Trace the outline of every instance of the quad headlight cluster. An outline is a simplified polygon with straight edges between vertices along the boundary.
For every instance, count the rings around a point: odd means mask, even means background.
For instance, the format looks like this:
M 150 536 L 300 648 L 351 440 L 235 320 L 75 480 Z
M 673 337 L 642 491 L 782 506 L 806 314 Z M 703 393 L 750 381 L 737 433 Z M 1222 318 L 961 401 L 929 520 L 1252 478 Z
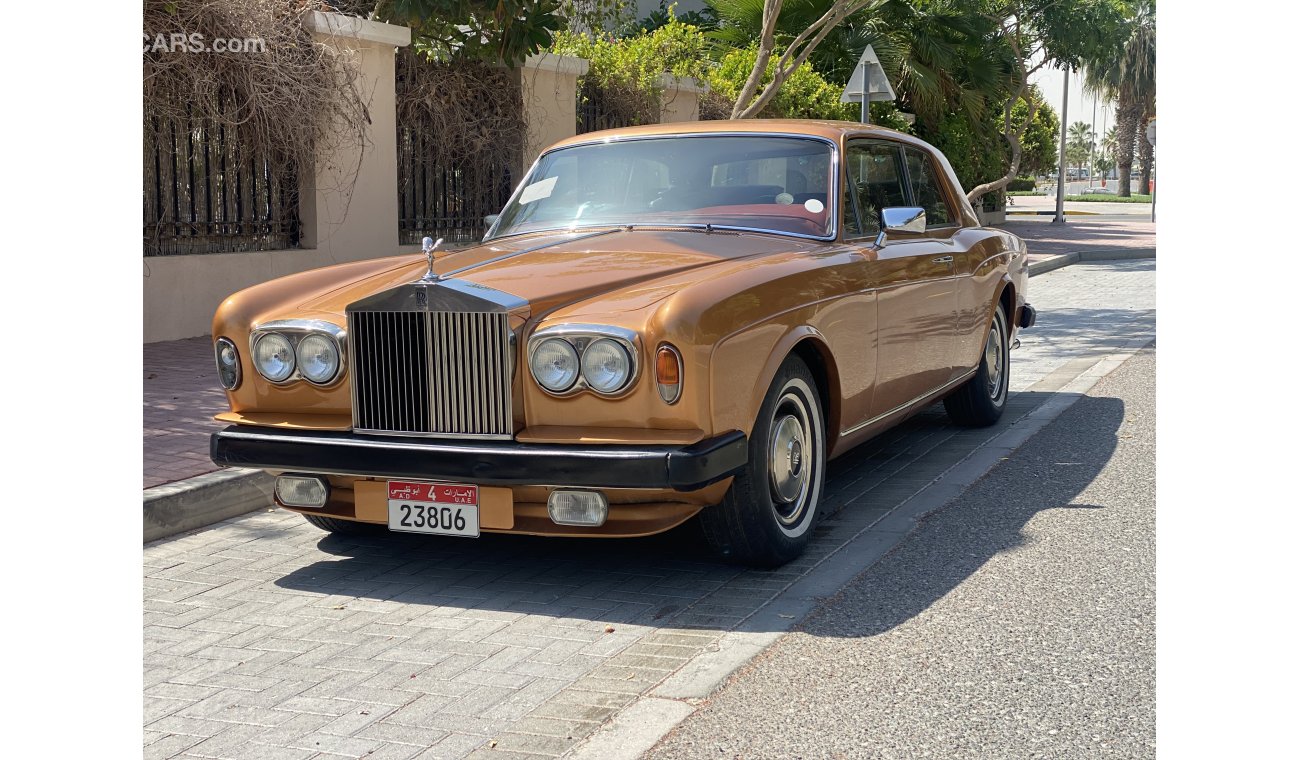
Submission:
M 268 381 L 278 385 L 301 379 L 318 386 L 329 386 L 342 376 L 344 361 L 343 345 L 344 329 L 330 323 L 316 320 L 286 320 L 259 325 L 250 337 L 252 363 L 257 372 Z
M 529 342 L 529 365 L 534 378 L 543 389 L 555 395 L 567 395 L 586 389 L 605 396 L 617 396 L 630 387 L 638 370 L 636 334 L 631 331 L 613 327 L 593 325 L 575 325 L 542 329 Z

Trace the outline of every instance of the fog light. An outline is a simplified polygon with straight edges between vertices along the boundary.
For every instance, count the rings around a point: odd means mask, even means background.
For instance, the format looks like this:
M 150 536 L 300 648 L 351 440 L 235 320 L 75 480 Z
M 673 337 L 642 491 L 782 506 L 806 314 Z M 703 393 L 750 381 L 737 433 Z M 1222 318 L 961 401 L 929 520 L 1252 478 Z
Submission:
M 304 508 L 320 508 L 326 504 L 329 494 L 329 485 L 323 478 L 311 476 L 303 476 L 285 475 L 277 478 L 275 486 L 276 499 L 285 506 Z
M 598 492 L 567 490 L 556 490 L 551 493 L 548 499 L 548 512 L 551 519 L 557 525 L 596 527 L 603 525 L 608 513 L 608 505 L 604 496 Z

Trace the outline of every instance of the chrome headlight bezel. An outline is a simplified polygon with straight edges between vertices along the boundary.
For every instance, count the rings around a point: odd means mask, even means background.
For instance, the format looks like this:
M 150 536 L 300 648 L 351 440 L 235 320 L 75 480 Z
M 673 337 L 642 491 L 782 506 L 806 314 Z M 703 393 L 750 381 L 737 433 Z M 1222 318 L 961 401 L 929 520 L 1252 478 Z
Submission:
M 347 361 L 346 330 L 338 325 L 321 320 L 278 320 L 257 325 L 251 333 L 249 339 L 250 355 L 255 369 L 260 377 L 276 386 L 285 386 L 301 380 L 316 388 L 328 388 L 338 385 L 346 375 Z M 338 368 L 328 380 L 316 381 L 303 374 L 298 355 L 298 345 L 309 336 L 319 336 L 331 341 L 338 357 Z M 262 338 L 275 334 L 289 341 L 293 357 L 294 366 L 292 371 L 285 379 L 277 381 L 266 376 L 256 361 L 256 347 Z
M 634 330 L 615 326 L 588 324 L 566 324 L 542 328 L 533 333 L 528 342 L 528 361 L 531 374 L 532 360 L 536 348 L 550 339 L 562 339 L 573 348 L 578 358 L 578 376 L 570 387 L 562 391 L 555 391 L 547 388 L 533 375 L 534 382 L 548 395 L 563 398 L 587 391 L 603 398 L 618 398 L 629 394 L 635 387 L 640 374 L 641 338 Z M 625 352 L 630 365 L 627 376 L 621 386 L 611 390 L 603 391 L 589 384 L 584 371 L 583 355 L 588 347 L 600 340 L 611 340 L 620 346 Z
M 237 390 L 242 382 L 242 373 L 241 358 L 237 347 L 234 341 L 227 337 L 221 336 L 214 343 L 214 357 L 218 371 L 219 382 L 225 390 Z M 222 363 L 222 356 L 223 348 L 228 350 L 234 355 L 234 364 L 228 368 Z M 227 378 L 228 374 L 232 376 L 228 383 Z

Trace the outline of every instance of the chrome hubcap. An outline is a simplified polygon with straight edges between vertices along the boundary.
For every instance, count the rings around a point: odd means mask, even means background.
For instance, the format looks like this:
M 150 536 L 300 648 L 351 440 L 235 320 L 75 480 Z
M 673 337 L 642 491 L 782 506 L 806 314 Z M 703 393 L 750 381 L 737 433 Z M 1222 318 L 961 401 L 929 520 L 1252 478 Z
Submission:
M 984 350 L 984 358 L 988 373 L 988 391 L 991 398 L 996 401 L 1001 397 L 1003 390 L 1003 378 L 1006 360 L 1005 339 L 1001 323 L 998 319 L 994 319 Z
M 768 465 L 772 498 L 778 519 L 784 524 L 791 525 L 799 521 L 805 509 L 814 463 L 811 459 L 816 453 L 810 448 L 808 411 L 797 395 L 791 393 L 782 397 L 774 417 Z

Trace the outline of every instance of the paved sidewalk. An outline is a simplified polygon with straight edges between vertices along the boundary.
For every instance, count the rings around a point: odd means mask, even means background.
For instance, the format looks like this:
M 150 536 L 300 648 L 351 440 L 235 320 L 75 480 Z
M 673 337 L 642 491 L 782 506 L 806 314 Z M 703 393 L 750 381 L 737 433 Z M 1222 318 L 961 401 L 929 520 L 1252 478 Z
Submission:
M 185 340 L 145 344 L 144 352 L 144 489 L 189 478 L 217 470 L 209 458 L 209 436 L 223 425 L 212 420 L 213 415 L 226 409 L 225 397 L 217 381 L 210 339 L 204 337 Z M 1001 227 L 1026 239 L 1033 263 L 1071 253 L 1155 248 L 1155 225 L 1144 221 L 1106 219 L 1101 221 L 1074 216 L 1067 225 L 1052 225 L 1046 220 L 1011 220 Z
M 859 560 L 836 552 L 873 522 L 1052 399 L 1079 362 L 1096 362 L 1095 352 L 1131 347 L 1154 338 L 1154 260 L 1079 265 L 1033 278 L 1030 298 L 1044 310 L 1039 324 L 1013 355 L 1012 396 L 1002 424 L 981 431 L 954 428 L 938 406 L 833 462 L 828 472 L 826 514 L 805 557 L 772 573 L 717 564 L 689 528 L 642 540 L 584 541 L 489 535 L 477 541 L 388 535 L 354 539 L 326 536 L 292 513 L 262 510 L 183 536 L 144 547 L 145 757 L 271 758 L 552 757 L 566 753 L 643 695 L 672 686 L 680 694 L 702 657 L 728 648 L 729 637 L 741 629 L 778 637 L 796 615 L 760 612 L 793 584 L 819 573 L 820 564 Z
M 207 337 L 144 344 L 144 489 L 188 478 L 217 470 L 209 455 L 209 435 L 222 426 L 212 419 L 213 415 L 228 410 L 225 395 L 218 382 L 211 339 Z
M 1025 240 L 1031 256 L 1031 262 L 1040 261 L 1050 257 L 1076 253 L 1096 255 L 1102 252 L 1130 252 L 1156 248 L 1155 224 L 1147 220 L 1133 219 L 1099 218 L 1077 216 L 1069 217 L 1065 225 L 1052 224 L 1050 218 L 1011 218 L 999 227 L 1015 234 Z

